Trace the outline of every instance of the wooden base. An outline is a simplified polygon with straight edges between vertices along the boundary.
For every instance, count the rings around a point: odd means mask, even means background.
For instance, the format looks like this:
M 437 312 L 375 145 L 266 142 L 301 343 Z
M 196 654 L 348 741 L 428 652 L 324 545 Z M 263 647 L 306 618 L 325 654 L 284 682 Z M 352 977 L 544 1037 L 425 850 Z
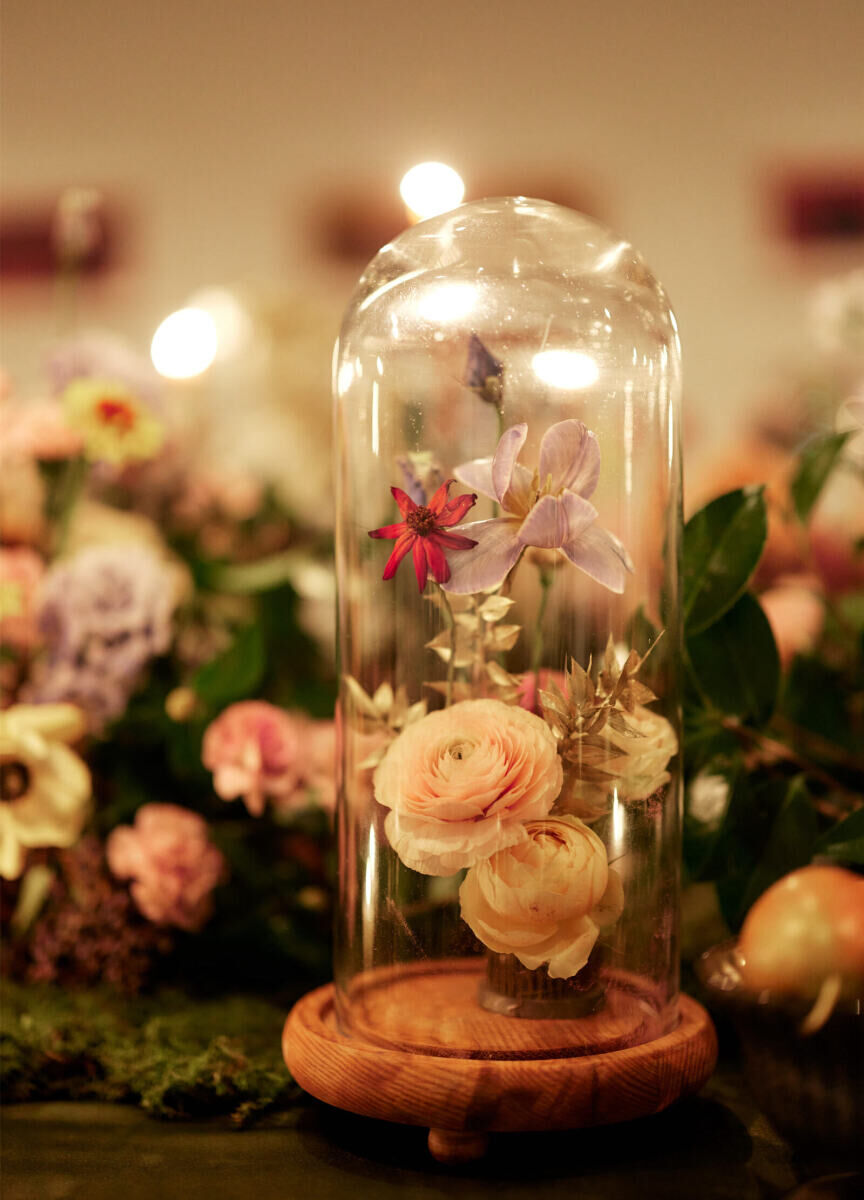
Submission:
M 483 1156 L 487 1132 L 561 1130 L 620 1122 L 661 1111 L 681 1096 L 697 1091 L 708 1079 L 716 1063 L 717 1047 L 714 1029 L 705 1010 L 685 994 L 679 997 L 680 1021 L 673 1031 L 640 1044 L 598 1053 L 565 1051 L 550 1058 L 550 1047 L 568 1024 L 577 1042 L 582 1021 L 530 1021 L 483 1013 L 483 1027 L 487 1032 L 500 1022 L 497 1051 L 479 1044 L 438 1053 L 385 1044 L 363 1032 L 344 1033 L 336 1021 L 333 984 L 307 994 L 291 1010 L 283 1032 L 284 1058 L 296 1081 L 318 1099 L 357 1114 L 430 1128 L 429 1150 L 441 1161 L 455 1162 Z M 500 1054 L 515 1023 L 519 1027 L 520 1055 Z M 529 1041 L 536 1038 L 537 1057 L 526 1057 Z M 457 990 L 464 986 L 464 971 L 455 973 Z

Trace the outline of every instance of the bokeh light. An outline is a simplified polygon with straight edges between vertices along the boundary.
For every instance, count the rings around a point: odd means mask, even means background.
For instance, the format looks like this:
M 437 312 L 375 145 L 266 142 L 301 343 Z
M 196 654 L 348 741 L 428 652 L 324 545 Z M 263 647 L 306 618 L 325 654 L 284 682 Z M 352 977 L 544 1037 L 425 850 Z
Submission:
M 214 361 L 218 347 L 218 337 L 215 322 L 209 313 L 197 308 L 184 308 L 171 314 L 160 324 L 153 337 L 151 345 L 151 358 L 156 371 L 164 377 L 175 379 L 192 378 L 204 372 Z
M 403 176 L 400 186 L 400 194 L 410 213 L 420 221 L 450 210 L 461 203 L 465 193 L 465 186 L 461 177 L 451 166 L 438 162 L 424 162 L 414 166 Z

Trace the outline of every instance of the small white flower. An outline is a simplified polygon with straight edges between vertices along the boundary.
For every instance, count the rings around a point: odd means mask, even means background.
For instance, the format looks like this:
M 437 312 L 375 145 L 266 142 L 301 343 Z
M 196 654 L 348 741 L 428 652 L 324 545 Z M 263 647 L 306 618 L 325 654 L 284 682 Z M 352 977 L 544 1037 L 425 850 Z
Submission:
M 688 813 L 696 820 L 710 828 L 716 828 L 722 819 L 727 807 L 729 796 L 729 782 L 724 776 L 702 772 L 693 779 L 689 789 L 688 800 Z

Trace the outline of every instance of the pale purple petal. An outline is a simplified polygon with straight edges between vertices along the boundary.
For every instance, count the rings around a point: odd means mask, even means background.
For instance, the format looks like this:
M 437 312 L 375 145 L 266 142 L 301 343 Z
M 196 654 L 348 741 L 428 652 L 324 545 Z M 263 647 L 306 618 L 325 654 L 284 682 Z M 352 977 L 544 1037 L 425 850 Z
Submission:
M 446 591 L 458 594 L 466 594 L 484 590 L 499 585 L 515 564 L 524 547 L 519 535 L 519 521 L 507 518 L 498 518 L 460 526 L 458 531 L 478 542 L 472 549 L 461 551 L 448 551 L 447 556 L 451 571 L 450 581 L 442 585 Z
M 568 540 L 561 548 L 568 559 L 587 574 L 612 592 L 623 593 L 627 571 L 632 572 L 633 566 L 627 551 L 615 536 L 595 524 L 576 537 Z
M 492 480 L 495 497 L 499 502 L 503 502 L 504 496 L 510 484 L 514 466 L 527 437 L 527 423 L 520 423 L 505 431 L 498 443 L 492 464 Z
M 561 502 L 567 516 L 568 534 L 564 541 L 571 541 L 580 536 L 597 519 L 598 513 L 594 506 L 585 498 L 572 492 L 565 492 L 561 498 Z
M 525 517 L 531 509 L 535 497 L 533 472 L 518 462 L 514 464 L 509 486 L 504 496 L 502 506 L 506 512 Z
M 600 469 L 600 451 L 596 436 L 581 421 L 570 419 L 552 425 L 545 433 L 541 442 L 539 458 L 539 477 L 541 488 L 551 476 L 552 490 L 556 492 L 565 488 L 586 498 L 593 494 L 598 481 Z
M 541 498 L 533 508 L 520 527 L 519 537 L 523 544 L 541 548 L 557 549 L 567 540 L 569 531 L 566 511 L 559 499 L 548 495 Z
M 454 474 L 457 479 L 472 490 L 494 500 L 496 499 L 492 478 L 492 459 L 487 458 L 473 460 L 459 465 L 454 470 Z

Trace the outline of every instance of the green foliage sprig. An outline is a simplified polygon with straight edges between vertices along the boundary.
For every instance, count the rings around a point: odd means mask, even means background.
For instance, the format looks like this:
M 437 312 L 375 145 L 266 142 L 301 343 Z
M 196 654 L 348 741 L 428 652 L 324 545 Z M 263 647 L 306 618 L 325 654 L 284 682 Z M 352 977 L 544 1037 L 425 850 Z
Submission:
M 762 488 L 746 488 L 724 493 L 695 514 L 686 525 L 683 544 L 683 605 L 685 620 L 685 759 L 687 788 L 684 853 L 689 880 L 715 884 L 722 916 L 734 931 L 756 898 L 782 875 L 819 857 L 858 868 L 864 866 L 864 674 L 864 605 L 846 597 L 841 605 L 826 599 L 826 620 L 821 640 L 811 651 L 795 656 L 784 673 L 770 624 L 756 596 L 749 589 L 767 539 L 767 514 Z M 847 435 L 828 435 L 812 440 L 801 452 L 789 491 L 797 519 L 805 528 L 825 484 L 840 463 Z M 726 795 L 721 808 L 706 813 L 698 801 L 699 788 L 711 777 L 716 793 Z

